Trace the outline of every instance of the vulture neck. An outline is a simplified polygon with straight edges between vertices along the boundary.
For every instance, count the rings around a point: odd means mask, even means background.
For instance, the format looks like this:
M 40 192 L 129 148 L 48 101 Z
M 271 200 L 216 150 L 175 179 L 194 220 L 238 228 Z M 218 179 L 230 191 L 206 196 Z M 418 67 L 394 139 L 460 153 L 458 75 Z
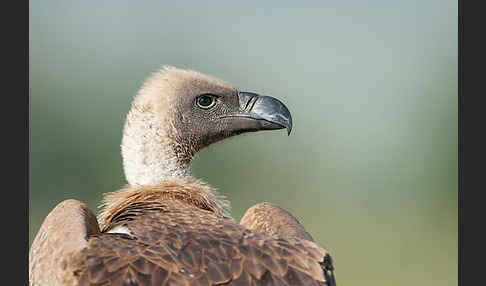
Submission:
M 168 180 L 177 179 L 187 179 L 192 178 L 190 167 L 192 155 L 188 152 L 170 136 L 167 131 L 170 121 L 164 122 L 153 114 L 150 109 L 146 110 L 134 104 L 126 119 L 121 146 L 122 152 L 124 170 L 127 181 L 132 186 L 148 186 L 160 184 Z
M 150 107 L 143 107 L 134 103 L 126 119 L 121 146 L 125 176 L 129 184 L 127 187 L 118 191 L 106 194 L 101 206 L 102 210 L 99 219 L 103 229 L 107 229 L 111 224 L 111 218 L 115 217 L 127 207 L 132 204 L 139 202 L 162 202 L 168 200 L 178 200 L 212 212 L 221 217 L 230 217 L 229 213 L 230 203 L 215 190 L 204 182 L 196 179 L 191 175 L 190 164 L 194 153 L 190 150 L 176 141 L 174 134 L 169 134 L 170 120 L 164 120 L 159 118 L 152 112 Z

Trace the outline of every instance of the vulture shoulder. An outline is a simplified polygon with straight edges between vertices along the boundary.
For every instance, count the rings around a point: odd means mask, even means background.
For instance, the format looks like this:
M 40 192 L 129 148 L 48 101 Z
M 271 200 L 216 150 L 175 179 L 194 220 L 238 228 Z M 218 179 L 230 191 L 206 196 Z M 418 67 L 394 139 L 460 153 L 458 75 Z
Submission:
M 83 203 L 77 200 L 70 199 L 61 202 L 52 210 L 44 220 L 31 246 L 29 254 L 29 285 L 69 285 L 72 277 L 69 272 L 68 266 L 65 259 L 71 255 L 76 253 L 87 247 L 89 238 L 100 233 L 100 231 L 96 217 L 90 209 Z
M 262 202 L 250 207 L 243 216 L 240 222 L 241 224 L 250 229 L 258 230 L 270 233 L 280 234 L 285 236 L 314 241 L 310 234 L 306 232 L 304 228 L 294 216 L 287 211 L 274 204 L 267 202 Z

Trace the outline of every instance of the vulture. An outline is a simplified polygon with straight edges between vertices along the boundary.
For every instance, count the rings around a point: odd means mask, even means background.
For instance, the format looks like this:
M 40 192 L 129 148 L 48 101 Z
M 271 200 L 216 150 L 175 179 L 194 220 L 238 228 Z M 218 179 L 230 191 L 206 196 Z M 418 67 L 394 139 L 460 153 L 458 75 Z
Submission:
M 292 119 L 288 108 L 277 98 L 240 91 L 225 81 L 192 70 L 164 67 L 151 75 L 144 83 L 133 100 L 123 128 L 121 151 L 127 185 L 119 190 L 104 194 L 98 217 L 81 201 L 70 199 L 62 201 L 47 215 L 34 239 L 29 252 L 29 285 L 195 285 L 335 285 L 334 271 L 331 257 L 325 249 L 318 245 L 294 216 L 277 205 L 266 202 L 256 204 L 247 210 L 239 223 L 228 214 L 229 202 L 209 185 L 191 174 L 191 161 L 197 152 L 213 143 L 238 134 L 263 130 L 287 129 L 289 136 L 292 126 Z

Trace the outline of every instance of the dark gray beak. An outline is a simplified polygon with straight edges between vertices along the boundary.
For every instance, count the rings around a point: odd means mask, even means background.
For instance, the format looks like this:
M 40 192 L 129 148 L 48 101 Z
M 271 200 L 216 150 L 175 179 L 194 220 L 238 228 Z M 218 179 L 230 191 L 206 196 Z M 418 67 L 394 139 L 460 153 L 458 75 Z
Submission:
M 292 119 L 289 109 L 279 100 L 269 96 L 264 96 L 249 92 L 239 92 L 240 116 L 241 116 L 253 119 L 257 121 L 259 125 L 259 130 L 273 130 L 286 128 L 289 136 L 292 129 Z

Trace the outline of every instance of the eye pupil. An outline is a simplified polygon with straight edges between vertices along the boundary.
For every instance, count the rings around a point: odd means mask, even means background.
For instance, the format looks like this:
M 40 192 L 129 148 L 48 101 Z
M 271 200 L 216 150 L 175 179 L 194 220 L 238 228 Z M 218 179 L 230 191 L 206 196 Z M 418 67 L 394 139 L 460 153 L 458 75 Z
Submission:
M 212 100 L 210 97 L 207 96 L 203 96 L 199 98 L 199 104 L 203 106 L 209 106 L 211 104 Z
M 202 95 L 198 97 L 196 102 L 198 106 L 202 108 L 207 108 L 205 109 L 212 107 L 215 103 L 215 98 L 211 96 L 206 95 Z

